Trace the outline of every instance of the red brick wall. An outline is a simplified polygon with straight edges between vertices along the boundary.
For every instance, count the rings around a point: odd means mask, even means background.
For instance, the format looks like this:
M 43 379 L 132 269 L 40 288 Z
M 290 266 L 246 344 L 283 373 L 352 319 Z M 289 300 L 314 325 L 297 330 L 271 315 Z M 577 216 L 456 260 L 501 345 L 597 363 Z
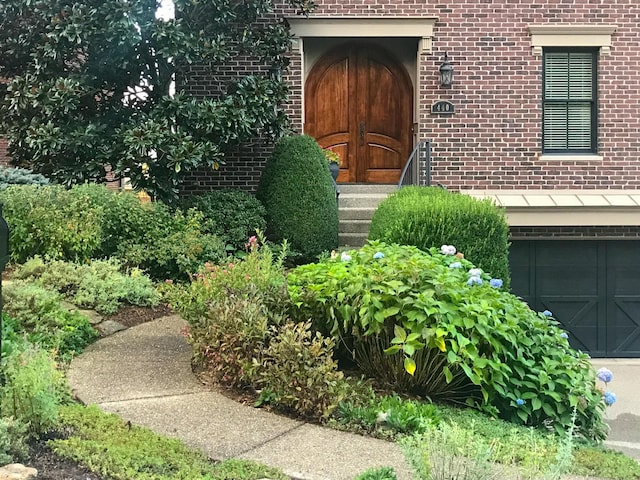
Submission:
M 316 16 L 386 16 L 437 17 L 433 41 L 433 53 L 421 55 L 417 94 L 420 101 L 418 120 L 421 137 L 433 140 L 433 181 L 455 189 L 499 189 L 640 188 L 640 165 L 637 158 L 640 145 L 640 51 L 637 47 L 639 33 L 640 4 L 634 0 L 612 0 L 604 4 L 599 0 L 501 0 L 463 0 L 425 4 L 424 0 L 397 0 L 392 3 L 369 0 L 317 0 Z M 598 78 L 598 153 L 603 161 L 540 161 L 541 146 L 541 117 L 542 57 L 533 55 L 528 25 L 551 23 L 578 24 L 615 24 L 618 28 L 613 35 L 610 55 L 599 55 Z M 236 164 L 233 160 L 219 172 L 214 173 L 210 182 L 201 179 L 201 186 L 232 184 L 246 188 L 258 179 L 247 174 L 246 169 L 259 171 L 266 156 L 257 153 L 255 158 Z M 290 71 L 285 77 L 293 82 L 292 102 L 288 109 L 297 130 L 301 130 L 301 85 L 298 56 L 294 51 Z M 438 85 L 437 71 L 445 51 L 449 52 L 455 73 L 453 86 L 447 90 Z M 451 100 L 457 109 L 453 116 L 436 116 L 429 113 L 431 104 L 436 100 Z M 281 7 L 277 12 L 292 15 L 291 11 Z M 207 79 L 200 77 L 196 83 L 204 84 Z
M 601 239 L 612 238 L 640 239 L 640 226 L 552 226 L 548 227 L 534 226 L 516 226 L 510 228 L 510 236 L 512 240 L 519 239 L 526 239 L 530 240 L 537 239 L 592 239 L 597 238 Z
M 7 148 L 7 142 L 5 138 L 0 137 L 0 165 L 4 165 L 5 166 L 9 165 L 9 158 Z

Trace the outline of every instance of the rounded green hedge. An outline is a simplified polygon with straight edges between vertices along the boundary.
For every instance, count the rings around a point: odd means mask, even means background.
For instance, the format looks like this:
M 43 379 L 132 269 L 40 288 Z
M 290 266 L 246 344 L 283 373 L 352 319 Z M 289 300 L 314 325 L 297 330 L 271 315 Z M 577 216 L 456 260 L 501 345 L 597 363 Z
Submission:
M 467 259 L 492 276 L 503 280 L 505 288 L 509 289 L 510 277 L 508 258 L 508 240 L 509 230 L 504 211 L 489 200 L 479 200 L 463 194 L 455 193 L 436 187 L 415 187 L 403 188 L 380 203 L 372 219 L 369 235 L 369 240 L 379 240 L 389 243 L 415 246 L 424 251 L 444 245 L 454 245 Z
M 274 242 L 288 241 L 292 250 L 300 254 L 303 260 L 311 259 L 326 251 L 336 248 L 338 241 L 338 212 L 335 191 L 322 149 L 313 138 L 304 135 L 285 137 L 279 141 L 275 148 L 272 156 L 267 162 L 259 184 L 257 198 L 265 205 L 267 225 L 267 237 Z

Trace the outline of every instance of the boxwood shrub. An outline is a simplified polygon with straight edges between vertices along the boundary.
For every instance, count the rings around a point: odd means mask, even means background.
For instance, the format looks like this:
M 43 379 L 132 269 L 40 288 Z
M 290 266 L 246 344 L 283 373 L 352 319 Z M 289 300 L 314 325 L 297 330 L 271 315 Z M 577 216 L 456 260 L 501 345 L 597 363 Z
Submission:
M 423 395 L 431 396 L 432 383 L 444 388 L 455 380 L 457 371 L 461 371 L 480 392 L 478 398 L 470 392 L 467 403 L 516 423 L 539 426 L 551 426 L 558 431 L 566 430 L 573 423 L 572 412 L 576 411 L 576 432 L 588 438 L 602 439 L 607 431 L 602 416 L 604 405 L 601 393 L 596 389 L 595 374 L 586 355 L 572 349 L 556 321 L 542 313 L 535 313 L 521 300 L 503 289 L 469 261 L 434 250 L 423 252 L 414 247 L 372 242 L 361 249 L 342 253 L 341 257 L 298 267 L 287 275 L 291 299 L 296 308 L 292 314 L 300 320 L 312 318 L 316 328 L 352 348 L 355 355 L 359 355 L 358 343 L 367 337 L 382 336 L 386 353 L 400 356 L 408 376 L 426 368 L 429 374 L 424 374 Z M 419 352 L 429 350 L 441 354 L 445 361 L 422 366 Z
M 480 268 L 503 280 L 505 288 L 509 288 L 510 280 L 508 261 L 508 226 L 503 209 L 496 206 L 489 200 L 478 200 L 463 194 L 453 193 L 437 187 L 415 187 L 405 187 L 381 202 L 372 219 L 369 235 L 369 239 L 414 246 L 424 251 L 432 247 L 443 245 L 455 245 L 466 257 Z
M 267 162 L 260 180 L 257 196 L 265 206 L 267 223 L 267 236 L 270 240 L 279 243 L 287 239 L 292 250 L 301 254 L 303 260 L 315 258 L 321 253 L 336 248 L 338 241 L 338 212 L 334 188 L 322 149 L 313 138 L 305 135 L 285 137 L 276 145 L 272 156 Z

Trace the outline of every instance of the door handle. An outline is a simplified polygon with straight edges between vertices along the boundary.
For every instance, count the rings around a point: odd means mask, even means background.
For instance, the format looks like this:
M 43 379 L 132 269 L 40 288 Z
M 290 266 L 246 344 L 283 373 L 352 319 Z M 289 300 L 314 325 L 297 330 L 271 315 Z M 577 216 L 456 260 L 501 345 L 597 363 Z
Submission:
M 361 143 L 362 144 L 364 143 L 365 127 L 365 123 L 363 120 L 359 125 L 359 131 Z

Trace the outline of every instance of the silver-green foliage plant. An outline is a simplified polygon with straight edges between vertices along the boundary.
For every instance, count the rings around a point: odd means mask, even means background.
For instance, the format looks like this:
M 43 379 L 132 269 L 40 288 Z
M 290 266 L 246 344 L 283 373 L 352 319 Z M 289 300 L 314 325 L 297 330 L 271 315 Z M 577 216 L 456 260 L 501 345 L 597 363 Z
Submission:
M 424 252 L 412 247 L 372 242 L 359 250 L 344 252 L 341 257 L 296 268 L 287 276 L 295 318 L 312 319 L 316 329 L 352 346 L 363 337 L 379 335 L 383 331 L 392 337 L 387 347 L 388 354 L 402 355 L 407 375 L 415 374 L 420 368 L 416 363 L 416 352 L 426 348 L 438 351 L 446 356 L 447 365 L 438 367 L 433 374 L 444 378 L 445 384 L 453 381 L 455 369 L 461 369 L 472 384 L 480 390 L 480 397 L 470 396 L 466 402 L 516 423 L 536 426 L 551 425 L 560 433 L 571 425 L 573 407 L 577 411 L 576 434 L 593 439 L 602 439 L 607 431 L 602 417 L 605 403 L 595 384 L 595 374 L 585 354 L 572 349 L 556 321 L 542 313 L 533 312 L 522 300 L 500 288 L 498 283 L 464 259 L 437 251 Z M 423 386 L 425 394 L 429 394 L 429 384 Z
M 49 180 L 42 175 L 35 173 L 27 169 L 16 167 L 10 167 L 0 166 L 0 189 L 4 189 L 10 185 L 45 185 L 49 184 Z
M 400 442 L 406 458 L 413 471 L 415 480 L 488 480 L 501 478 L 501 471 L 491 461 L 492 445 L 472 437 L 472 433 L 455 425 L 443 422 L 437 428 L 422 435 L 417 435 L 406 437 Z
M 32 281 L 60 293 L 69 301 L 81 307 L 94 309 L 103 314 L 113 314 L 123 305 L 157 306 L 159 302 L 159 296 L 150 278 L 137 269 L 133 269 L 128 273 L 122 273 L 120 264 L 116 259 L 106 260 L 94 260 L 88 263 L 77 264 L 58 260 L 48 261 L 36 256 L 15 270 L 13 278 Z
M 26 426 L 20 422 L 11 417 L 0 417 L 0 465 L 4 465 L 27 459 L 28 448 L 26 442 Z

